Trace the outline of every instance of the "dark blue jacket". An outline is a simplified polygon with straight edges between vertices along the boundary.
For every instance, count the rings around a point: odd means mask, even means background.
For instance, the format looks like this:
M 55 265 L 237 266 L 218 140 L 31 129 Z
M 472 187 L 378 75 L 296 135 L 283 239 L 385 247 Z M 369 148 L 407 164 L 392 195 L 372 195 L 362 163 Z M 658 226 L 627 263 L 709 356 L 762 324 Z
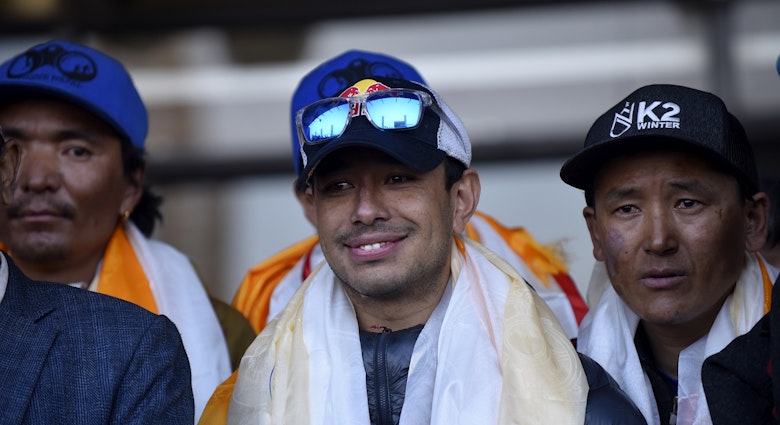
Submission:
M 701 373 L 701 377 L 713 425 L 737 425 L 748 424 L 755 425 L 780 423 L 778 416 L 778 405 L 780 405 L 780 276 L 773 285 L 771 309 L 749 332 L 735 339 L 721 351 L 705 359 Z
M 194 409 L 189 363 L 177 329 L 166 317 L 155 315 L 133 304 L 111 297 L 59 284 L 33 281 L 26 277 L 6 255 L 9 271 L 7 287 L 0 306 L 0 424 L 193 424 Z
M 589 388 L 585 419 L 585 425 L 615 425 L 619 424 L 630 425 L 647 425 L 644 417 L 635 405 L 606 370 L 595 361 L 582 353 L 578 353 L 589 384 Z
M 398 425 L 404 400 L 406 383 L 410 361 L 416 339 L 423 328 L 423 324 L 400 331 L 383 333 L 361 332 L 360 337 L 367 383 L 367 390 L 370 420 L 372 425 Z M 589 386 L 585 420 L 586 425 L 646 425 L 643 415 L 609 374 L 595 361 L 583 354 L 579 355 Z

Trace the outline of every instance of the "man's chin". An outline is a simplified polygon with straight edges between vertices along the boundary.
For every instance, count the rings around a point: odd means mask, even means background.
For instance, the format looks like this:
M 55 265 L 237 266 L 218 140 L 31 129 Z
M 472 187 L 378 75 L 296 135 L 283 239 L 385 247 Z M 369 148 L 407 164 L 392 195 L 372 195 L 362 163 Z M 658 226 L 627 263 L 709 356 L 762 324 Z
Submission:
M 12 241 L 8 243 L 6 247 L 14 259 L 31 263 L 44 263 L 56 261 L 61 261 L 67 259 L 70 249 L 66 245 L 50 240 L 42 240 L 29 240 L 21 243 Z

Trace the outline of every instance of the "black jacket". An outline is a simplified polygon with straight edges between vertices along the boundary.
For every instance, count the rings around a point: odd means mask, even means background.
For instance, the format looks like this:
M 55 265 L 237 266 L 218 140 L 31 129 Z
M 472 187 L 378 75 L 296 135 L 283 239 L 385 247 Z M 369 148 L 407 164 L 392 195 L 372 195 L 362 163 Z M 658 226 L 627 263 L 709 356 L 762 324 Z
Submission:
M 404 398 L 409 365 L 415 342 L 424 325 L 419 325 L 409 329 L 393 332 L 375 333 L 362 331 L 360 335 L 366 378 L 369 412 L 372 425 L 397 425 L 399 421 Z M 646 423 L 641 413 L 609 374 L 596 362 L 583 354 L 579 355 L 590 388 L 587 401 L 585 424 L 592 425 L 642 425 Z
M 721 351 L 705 359 L 702 369 L 702 381 L 713 424 L 717 425 L 766 424 L 779 424 L 777 407 L 780 402 L 780 304 L 780 277 L 773 285 L 771 310 L 747 333 L 735 339 Z
M 585 419 L 585 424 L 592 425 L 622 424 L 627 425 L 647 425 L 642 414 L 617 383 L 597 362 L 584 354 L 578 352 L 589 386 Z

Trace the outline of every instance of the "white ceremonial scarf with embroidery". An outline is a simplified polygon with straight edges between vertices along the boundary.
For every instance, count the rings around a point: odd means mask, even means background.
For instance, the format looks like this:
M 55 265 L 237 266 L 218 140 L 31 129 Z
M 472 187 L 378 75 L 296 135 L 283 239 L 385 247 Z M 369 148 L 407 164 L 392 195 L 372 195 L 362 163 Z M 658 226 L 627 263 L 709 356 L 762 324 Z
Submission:
M 588 388 L 578 356 L 550 309 L 505 261 L 476 242 L 464 239 L 465 258 L 453 244 L 452 273 L 453 284 L 419 336 L 413 351 L 400 424 L 583 424 Z M 228 424 L 369 424 L 366 388 L 366 378 L 354 309 L 329 267 L 323 261 L 295 294 L 288 305 L 259 335 L 243 356 L 229 409 Z
M 678 402 L 677 425 L 710 424 L 711 420 L 700 376 L 701 367 L 705 358 L 720 351 L 736 337 L 749 331 L 764 314 L 764 283 L 760 266 L 755 255 L 745 253 L 746 266 L 738 280 L 733 293 L 726 300 L 707 335 L 681 352 L 678 362 Z M 667 423 L 661 421 L 649 379 L 643 371 L 634 342 L 634 336 L 640 319 L 620 298 L 608 282 L 599 301 L 585 317 L 579 330 L 578 350 L 594 359 L 608 371 L 639 408 L 649 424 Z M 594 267 L 603 269 L 592 274 L 607 279 L 603 262 L 597 262 Z M 770 276 L 773 282 L 777 276 Z M 596 282 L 599 286 L 605 282 Z
M 269 304 L 267 322 L 269 322 L 285 307 L 294 294 L 297 289 L 301 286 L 304 267 L 312 268 L 324 260 L 324 256 L 321 247 L 318 242 L 312 249 L 310 255 L 304 255 L 283 278 L 279 282 L 274 289 Z
M 163 242 L 147 238 L 132 224 L 126 222 L 125 229 L 129 240 L 148 279 L 159 313 L 168 317 L 179 330 L 191 367 L 196 422 L 211 395 L 218 385 L 232 373 L 226 341 L 220 325 L 204 287 L 196 273 L 191 262 L 185 255 Z

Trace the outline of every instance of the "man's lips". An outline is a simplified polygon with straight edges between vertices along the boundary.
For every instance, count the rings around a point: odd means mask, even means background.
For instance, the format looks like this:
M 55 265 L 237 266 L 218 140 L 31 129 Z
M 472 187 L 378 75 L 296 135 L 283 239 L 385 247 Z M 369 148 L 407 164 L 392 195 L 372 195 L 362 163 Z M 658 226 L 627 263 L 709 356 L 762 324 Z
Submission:
M 19 218 L 30 218 L 41 217 L 56 216 L 58 217 L 63 215 L 61 212 L 53 209 L 27 209 L 16 212 L 13 216 Z
M 376 260 L 384 257 L 396 249 L 399 242 L 404 238 L 396 235 L 373 235 L 371 236 L 365 236 L 354 239 L 345 244 L 351 254 L 359 260 L 364 261 Z
M 379 249 L 387 244 L 389 242 L 377 242 L 375 243 L 362 245 L 356 248 L 366 251 L 373 251 Z
M 58 208 L 48 205 L 25 205 L 20 208 L 8 210 L 8 218 L 20 224 L 45 224 L 71 218 L 73 216 L 68 209 Z
M 680 270 L 666 269 L 659 269 L 655 270 L 651 270 L 646 272 L 641 276 L 640 281 L 649 288 L 654 289 L 669 289 L 677 286 L 687 279 L 687 276 L 684 271 Z
M 10 219 L 33 220 L 41 220 L 61 218 L 72 218 L 74 215 L 74 208 L 68 203 L 54 199 L 38 198 L 25 198 L 19 199 L 7 208 L 7 214 Z

